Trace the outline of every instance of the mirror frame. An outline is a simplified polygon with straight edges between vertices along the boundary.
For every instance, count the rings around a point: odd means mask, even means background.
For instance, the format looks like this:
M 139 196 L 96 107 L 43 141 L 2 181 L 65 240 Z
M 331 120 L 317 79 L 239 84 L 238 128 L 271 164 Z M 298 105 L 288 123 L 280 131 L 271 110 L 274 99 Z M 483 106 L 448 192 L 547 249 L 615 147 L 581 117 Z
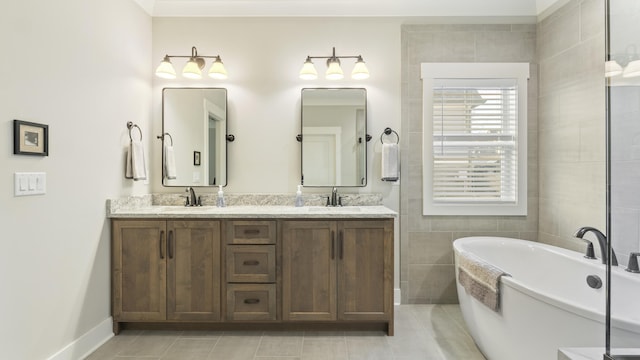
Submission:
M 301 183 L 304 187 L 315 188 L 335 187 L 339 188 L 356 187 L 366 187 L 368 183 L 368 143 L 370 138 L 367 132 L 368 116 L 368 104 L 367 89 L 363 87 L 309 87 L 301 89 L 300 104 L 300 133 L 297 137 L 297 139 L 300 143 L 300 177 Z M 364 93 L 364 130 L 363 139 L 365 143 L 364 150 L 364 182 L 359 185 L 308 185 L 304 183 L 304 168 L 303 143 L 304 139 L 303 134 L 303 124 L 304 120 L 303 116 L 304 110 L 304 103 L 303 94 L 305 90 L 362 90 Z
M 158 136 L 162 141 L 161 156 L 162 181 L 161 179 L 162 187 L 199 187 L 203 188 L 212 187 L 217 187 L 221 185 L 225 188 L 227 186 L 229 177 L 228 166 L 228 142 L 233 141 L 234 136 L 229 134 L 228 128 L 228 92 L 226 88 L 218 87 L 166 87 L 162 89 L 162 102 L 161 106 L 162 118 L 162 135 Z M 225 168 L 226 176 L 224 184 L 208 185 L 169 185 L 165 184 L 164 154 L 165 136 L 167 132 L 165 128 L 165 90 L 224 90 L 225 96 L 225 132 L 224 136 L 225 142 Z

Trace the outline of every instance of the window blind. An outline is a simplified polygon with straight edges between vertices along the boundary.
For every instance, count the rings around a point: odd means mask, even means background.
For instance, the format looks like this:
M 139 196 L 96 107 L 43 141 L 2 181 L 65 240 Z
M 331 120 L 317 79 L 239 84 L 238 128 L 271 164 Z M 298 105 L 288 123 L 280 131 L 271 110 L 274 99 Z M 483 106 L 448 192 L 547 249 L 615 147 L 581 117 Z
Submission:
M 516 79 L 434 79 L 433 94 L 433 166 L 432 177 L 433 202 L 438 203 L 515 203 L 517 199 L 518 173 L 518 111 L 517 107 L 518 91 Z

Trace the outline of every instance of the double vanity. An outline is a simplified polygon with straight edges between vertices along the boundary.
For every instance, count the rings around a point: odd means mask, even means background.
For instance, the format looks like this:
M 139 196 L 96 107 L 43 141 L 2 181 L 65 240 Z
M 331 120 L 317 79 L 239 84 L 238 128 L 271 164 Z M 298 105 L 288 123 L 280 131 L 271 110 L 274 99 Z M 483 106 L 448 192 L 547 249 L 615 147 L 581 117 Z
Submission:
M 393 248 L 395 212 L 381 205 L 331 207 L 319 206 L 294 207 L 290 205 L 232 205 L 222 208 L 210 206 L 190 207 L 171 204 L 170 196 L 149 195 L 108 201 L 107 212 L 112 224 L 112 311 L 115 334 L 123 328 L 246 330 L 257 329 L 385 329 L 389 335 L 393 335 Z

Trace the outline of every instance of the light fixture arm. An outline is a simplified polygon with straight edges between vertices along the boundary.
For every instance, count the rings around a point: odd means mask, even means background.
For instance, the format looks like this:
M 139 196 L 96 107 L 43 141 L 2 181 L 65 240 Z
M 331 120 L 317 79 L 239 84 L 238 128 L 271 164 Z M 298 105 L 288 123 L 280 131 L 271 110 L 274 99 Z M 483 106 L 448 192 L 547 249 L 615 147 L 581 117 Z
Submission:
M 192 47 L 192 53 L 189 57 L 189 55 L 170 55 L 166 54 L 165 57 L 174 58 L 207 58 L 220 59 L 220 55 L 211 56 L 207 55 L 198 55 L 196 47 Z
M 361 60 L 363 56 L 359 55 L 340 56 L 336 56 L 335 46 L 334 48 L 333 46 L 332 55 L 330 56 L 307 56 L 307 60 L 316 59 L 328 59 L 330 60 L 335 59 L 348 58 L 352 58 Z

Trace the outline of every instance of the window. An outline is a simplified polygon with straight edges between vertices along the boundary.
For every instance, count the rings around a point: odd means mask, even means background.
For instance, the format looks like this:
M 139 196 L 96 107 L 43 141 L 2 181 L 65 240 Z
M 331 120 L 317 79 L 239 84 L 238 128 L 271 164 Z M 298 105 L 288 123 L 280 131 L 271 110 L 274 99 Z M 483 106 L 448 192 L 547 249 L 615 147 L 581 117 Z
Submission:
M 424 192 L 423 215 L 527 215 L 527 134 L 527 82 L 529 75 L 529 63 L 423 63 L 422 67 L 423 91 L 423 180 Z

